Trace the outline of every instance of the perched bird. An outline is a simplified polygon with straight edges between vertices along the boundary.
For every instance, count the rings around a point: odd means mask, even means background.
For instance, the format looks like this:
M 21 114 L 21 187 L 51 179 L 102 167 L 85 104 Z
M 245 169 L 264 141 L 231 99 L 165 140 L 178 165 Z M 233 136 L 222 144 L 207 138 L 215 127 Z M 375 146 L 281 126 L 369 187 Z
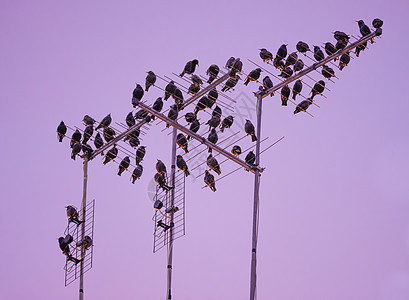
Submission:
M 209 125 L 209 131 L 213 128 L 214 128 L 218 127 L 221 121 L 221 119 L 219 115 L 215 115 L 210 118 L 206 124 L 207 125 Z
M 165 176 L 159 173 L 155 173 L 154 178 L 155 181 L 158 185 L 160 187 L 164 190 L 167 191 L 171 190 L 174 187 L 171 187 L 166 184 L 166 180 Z
M 303 85 L 301 80 L 300 79 L 298 80 L 294 83 L 293 90 L 293 94 L 292 99 L 295 100 L 297 95 L 302 91 L 302 89 Z
M 333 77 L 335 77 L 335 73 L 334 70 L 326 65 L 323 65 L 322 72 L 322 74 L 325 78 L 329 79 Z
M 232 154 L 236 156 L 240 155 L 242 152 L 241 147 L 237 145 L 233 146 L 233 147 L 231 151 Z
M 207 82 L 209 84 L 211 84 L 217 76 L 220 70 L 218 66 L 216 64 L 212 64 L 207 70 L 206 73 L 209 77 L 209 78 Z
M 229 128 L 232 126 L 234 119 L 234 117 L 230 115 L 228 117 L 224 118 L 221 124 L 220 129 L 221 132 L 224 132 L 224 129 Z
M 92 241 L 91 237 L 87 236 L 84 236 L 84 239 L 76 243 L 77 248 L 78 247 L 82 247 L 86 250 L 90 248 L 92 245 Z
M 221 174 L 220 166 L 216 158 L 213 157 L 210 153 L 207 159 L 207 165 L 208 167 L 219 175 Z
M 205 183 L 214 193 L 216 190 L 215 184 L 214 177 L 209 171 L 205 170 L 205 173 L 204 180 Z
M 215 102 L 218 98 L 218 93 L 215 87 L 214 89 L 210 90 L 208 94 L 208 97 L 209 101 L 212 101 L 212 105 L 209 106 L 210 109 L 211 107 Z
M 381 19 L 377 18 L 375 18 L 372 22 L 373 27 L 377 29 L 382 27 L 383 25 L 383 21 Z
M 236 57 L 230 57 L 227 61 L 225 67 L 229 69 L 231 69 L 236 59 L 234 58 Z
M 132 111 L 131 112 L 130 111 L 126 117 L 126 121 L 125 119 L 127 125 L 129 126 L 127 127 L 131 127 L 135 125 L 136 124 Z
M 63 253 L 64 254 L 67 256 L 70 256 L 70 251 L 69 244 L 73 241 L 73 237 L 69 234 L 68 234 L 64 237 L 66 238 L 62 237 L 61 236 L 58 240 L 59 242 L 59 246 Z
M 140 164 L 140 163 L 143 159 L 146 153 L 146 151 L 145 146 L 141 146 L 137 149 L 135 157 L 136 159 L 136 165 Z
M 177 145 L 185 151 L 185 153 L 188 153 L 188 143 L 186 137 L 183 135 L 185 134 L 179 133 L 176 138 L 176 141 Z
M 277 52 L 276 57 L 277 58 L 280 60 L 284 59 L 287 55 L 287 46 L 288 45 L 285 44 L 281 45 Z
M 188 93 L 194 95 L 198 92 L 200 91 L 200 87 L 199 85 L 191 84 L 188 89 Z
M 345 33 L 340 31 L 336 31 L 334 32 L 333 32 L 335 40 L 340 41 L 344 41 L 348 42 L 350 37 Z
M 138 163 L 133 171 L 131 177 L 133 185 L 134 184 L 136 180 L 140 178 L 141 177 L 143 172 L 143 168 L 142 165 L 139 164 Z
M 255 155 L 253 151 L 251 151 L 246 155 L 245 160 L 245 162 L 251 166 L 254 166 L 256 156 L 255 158 Z
M 293 52 L 287 57 L 284 67 L 287 67 L 295 64 L 298 59 L 298 57 L 297 52 Z
M 152 107 L 155 111 L 160 112 L 161 112 L 161 111 L 163 107 L 163 102 L 161 97 L 158 97 L 155 101 Z M 152 115 L 152 119 L 155 119 L 155 117 L 156 116 Z
M 345 40 L 340 40 L 336 43 L 335 47 L 337 51 L 345 48 L 346 47 L 348 42 Z
M 128 156 L 126 156 L 121 162 L 119 165 L 118 175 L 121 176 L 122 173 L 129 167 L 130 163 L 130 157 Z
M 270 52 L 264 48 L 258 50 L 260 50 L 260 53 L 259 54 L 261 59 L 265 62 L 271 60 L 273 60 L 273 56 L 271 52 Z
M 80 143 L 81 137 L 82 137 L 81 133 L 77 128 L 76 130 L 73 134 L 71 140 L 70 146 L 72 149 L 74 145 L 78 143 Z
M 82 146 L 82 150 L 84 154 L 87 158 L 90 158 L 93 152 L 93 150 L 91 146 L 85 143 L 83 143 Z
M 253 70 L 247 75 L 246 81 L 245 79 L 244 85 L 246 85 L 247 86 L 250 81 L 257 81 L 260 77 L 262 70 L 259 68 L 257 68 Z
M 290 89 L 287 84 L 286 86 L 284 86 L 281 90 L 281 96 L 282 106 L 287 106 L 287 102 L 290 95 L 291 90 Z
M 304 68 L 304 64 L 302 60 L 300 59 L 298 59 L 295 63 L 293 67 L 294 72 L 296 72 L 300 71 Z
M 175 103 L 177 106 L 177 111 L 182 110 L 184 99 L 183 95 L 180 89 L 177 88 L 172 96 L 175 101 Z
M 156 168 L 157 172 L 160 174 L 162 174 L 166 176 L 167 174 L 166 166 L 165 165 L 161 160 L 157 159 Z
M 360 53 L 360 52 L 365 50 L 367 47 L 367 42 L 362 43 L 364 44 L 358 45 L 355 49 L 355 54 L 358 58 Z
M 277 75 L 284 78 L 288 78 L 292 76 L 293 72 L 294 71 L 290 68 L 292 67 L 286 67 L 282 70 L 281 74 Z
M 170 109 L 168 113 L 168 118 L 174 121 L 177 119 L 178 115 L 178 110 L 176 105 L 172 105 L 171 104 Z M 169 128 L 170 126 L 170 124 L 166 124 L 166 128 Z
M 363 20 L 358 20 L 360 21 L 357 21 L 360 31 L 360 33 L 361 33 L 363 37 L 368 35 L 372 32 L 371 31 L 367 25 L 365 24 Z
M 93 125 L 89 125 L 85 128 L 83 136 L 83 142 L 81 143 L 85 143 L 84 144 L 88 142 L 88 140 L 92 137 L 94 129 L 93 130 Z
M 265 92 L 271 88 L 273 87 L 273 83 L 269 76 L 265 76 L 263 79 L 263 89 Z M 273 92 L 270 96 L 272 97 L 273 96 Z
M 255 134 L 255 130 L 254 126 L 251 122 L 250 120 L 246 119 L 246 122 L 244 126 L 244 129 L 248 136 L 249 135 L 250 135 L 252 139 L 252 142 L 257 141 L 257 138 Z
M 63 121 L 61 121 L 57 128 L 57 135 L 60 143 L 63 139 L 67 131 L 67 128 Z
M 189 61 L 187 62 L 185 66 L 183 71 L 182 72 L 179 76 L 182 77 L 185 75 L 183 74 L 193 74 L 195 70 L 196 67 L 199 63 L 197 59 L 193 59 L 195 60 Z
M 322 80 L 321 80 L 316 83 L 315 84 L 312 89 L 311 93 L 312 93 L 311 99 L 312 101 L 314 97 L 319 94 L 322 94 L 325 88 L 325 82 Z
M 127 135 L 125 139 L 123 140 L 125 141 L 129 140 L 127 139 L 138 138 L 140 134 L 140 129 L 136 129 L 134 130 L 128 134 Z
M 273 66 L 278 69 L 280 70 L 284 69 L 285 62 L 284 64 L 283 60 L 278 57 L 276 57 L 273 61 Z
M 202 85 L 203 83 L 202 79 L 198 76 L 194 74 L 191 77 L 192 83 L 195 85 Z
M 322 51 L 319 46 L 314 46 L 314 58 L 318 61 L 320 61 L 324 59 L 325 57 L 324 53 Z
M 166 85 L 165 90 L 165 95 L 164 99 L 166 102 L 168 98 L 174 94 L 177 88 L 173 80 L 171 81 Z
M 324 47 L 325 51 L 329 56 L 337 52 L 337 50 L 335 46 L 330 42 L 326 42 Z
M 103 140 L 100 134 L 101 133 L 97 133 L 97 134 L 94 140 L 94 144 L 97 149 L 101 148 L 104 144 Z
M 148 112 L 142 109 L 138 110 L 135 114 L 134 118 L 138 120 L 142 120 L 146 118 L 148 116 Z
M 193 122 L 197 118 L 195 113 L 191 112 L 189 112 L 185 114 L 185 119 L 189 124 Z
M 147 74 L 145 84 L 145 91 L 148 92 L 149 88 L 155 84 L 157 78 L 154 72 L 152 71 L 148 71 Z
M 79 154 L 82 149 L 82 147 L 81 143 L 75 143 L 72 148 L 71 158 L 74 160 L 75 160 L 76 155 Z
M 230 70 L 229 75 L 231 78 L 235 78 L 237 76 L 236 73 L 240 73 L 242 70 L 243 64 L 239 57 L 237 58 L 231 68 L 231 72 Z
M 195 119 L 191 124 L 189 129 L 193 132 L 196 133 L 197 133 L 197 132 L 200 128 L 200 123 L 198 119 Z M 187 140 L 190 140 L 191 137 L 189 136 L 187 136 Z
M 136 86 L 134 90 L 133 91 L 132 104 L 134 108 L 139 104 L 139 102 L 142 98 L 144 94 L 144 91 L 142 87 L 138 84 L 136 84 Z
M 296 46 L 297 51 L 301 52 L 299 53 L 304 53 L 304 54 L 308 51 L 310 50 L 308 44 L 302 41 L 299 41 Z
M 118 152 L 118 148 L 117 150 L 115 143 L 113 147 L 113 148 L 110 149 L 105 155 L 105 159 L 103 163 L 105 165 L 112 160 L 114 160 L 117 156 Z
M 209 101 L 207 97 L 205 96 L 203 96 L 198 102 L 194 111 L 194 112 L 197 116 L 197 113 L 201 110 L 203 110 L 207 108 L 208 106 L 209 108 Z
M 102 120 L 96 128 L 97 131 L 100 128 L 108 127 L 111 123 L 112 121 L 111 114 L 108 114 L 107 116 L 102 119 Z
M 216 106 L 212 113 L 212 116 L 219 116 L 221 119 L 222 113 L 222 112 L 221 108 L 217 105 Z
M 181 155 L 177 155 L 176 160 L 176 164 L 179 169 L 184 172 L 186 177 L 190 175 L 190 173 L 187 166 L 186 162 Z
M 304 100 L 298 104 L 294 112 L 294 114 L 296 114 L 302 111 L 306 111 L 312 102 L 312 99 L 311 102 L 308 100 L 309 98 L 306 100 Z
M 234 88 L 237 84 L 237 83 L 240 79 L 240 78 L 237 74 L 235 78 L 233 78 L 229 77 L 227 81 L 225 82 L 225 86 L 223 87 L 221 91 L 223 92 L 227 91 L 232 88 Z
M 218 136 L 217 133 L 215 129 L 212 129 L 208 136 L 208 141 L 214 144 L 216 144 L 218 140 Z M 209 147 L 208 150 L 208 152 L 212 153 L 212 148 Z
M 67 216 L 70 221 L 77 220 L 78 220 L 79 215 L 77 209 L 75 207 L 68 205 L 70 206 L 66 206 L 66 212 Z
M 84 119 L 82 120 L 85 126 L 94 125 L 95 121 L 96 122 L 93 118 L 88 115 L 86 115 L 82 118 Z
M 350 61 L 350 55 L 348 51 L 347 53 L 345 53 L 341 56 L 339 65 L 339 69 L 342 71 L 345 66 L 347 66 Z
M 110 142 L 114 137 L 116 134 L 115 130 L 109 127 L 105 127 L 107 128 L 104 128 L 103 132 L 104 140 L 105 138 L 106 142 Z
M 131 147 L 135 148 L 139 146 L 140 142 L 139 138 L 137 137 L 130 137 L 129 139 L 129 143 Z

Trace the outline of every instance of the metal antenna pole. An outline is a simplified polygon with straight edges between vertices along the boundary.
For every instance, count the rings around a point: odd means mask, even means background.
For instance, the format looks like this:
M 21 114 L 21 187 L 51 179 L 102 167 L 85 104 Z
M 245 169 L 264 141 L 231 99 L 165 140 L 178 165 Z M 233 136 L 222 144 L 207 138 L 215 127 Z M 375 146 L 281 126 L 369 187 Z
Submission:
M 259 204 L 259 197 L 260 177 L 260 173 L 258 169 L 255 169 L 254 194 L 253 219 L 252 242 L 252 250 L 251 269 L 250 292 L 250 300 L 254 300 L 256 291 L 256 256 L 258 233 L 258 226 Z M 258 139 L 256 142 L 255 155 L 256 156 L 255 161 L 256 166 L 259 166 L 260 162 L 260 152 L 261 130 L 261 125 L 262 103 L 263 96 L 260 93 L 257 97 L 257 122 L 256 135 Z
M 87 184 L 88 176 L 88 157 L 85 155 L 84 159 L 83 168 L 84 177 L 83 182 L 83 188 L 82 209 L 82 214 L 81 233 L 81 238 L 82 242 L 84 239 L 85 233 L 86 205 Z M 81 259 L 82 259 L 80 263 L 80 280 L 79 295 L 79 299 L 82 300 L 84 299 L 84 266 L 85 248 L 81 246 Z
M 171 175 L 170 182 L 172 187 L 173 187 L 170 191 L 170 200 L 169 207 L 171 208 L 170 217 L 170 224 L 173 224 L 174 220 L 174 213 L 173 206 L 174 208 L 175 187 L 175 183 L 176 161 L 176 146 L 177 130 L 174 126 L 173 130 L 172 141 L 172 146 L 171 169 Z M 169 300 L 171 299 L 171 288 L 172 270 L 173 248 L 173 233 L 174 229 L 173 226 L 169 229 L 168 258 L 167 263 L 167 294 L 166 299 Z

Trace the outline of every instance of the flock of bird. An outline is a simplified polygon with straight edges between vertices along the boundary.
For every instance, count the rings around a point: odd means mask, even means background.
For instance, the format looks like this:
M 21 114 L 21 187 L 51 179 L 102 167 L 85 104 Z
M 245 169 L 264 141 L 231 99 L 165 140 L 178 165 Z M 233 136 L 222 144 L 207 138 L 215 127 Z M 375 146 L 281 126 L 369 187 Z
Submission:
M 234 116 L 230 115 L 222 119 L 222 109 L 216 104 L 219 94 L 215 87 L 207 95 L 200 98 L 193 111 L 185 113 L 184 117 L 191 131 L 197 133 L 201 125 L 198 116 L 201 111 L 214 108 L 211 114 L 211 118 L 204 124 L 209 126 L 208 141 L 215 144 L 219 141 L 218 130 L 222 133 L 234 124 Z M 98 125 L 94 130 L 95 120 L 86 114 L 83 119 L 85 127 L 82 134 L 77 128 L 70 139 L 71 155 L 72 160 L 82 151 L 84 156 L 91 157 L 94 149 L 87 143 L 93 136 L 94 132 L 98 131 L 93 139 L 96 150 L 104 146 L 104 138 L 107 143 L 114 139 L 116 132 L 110 125 L 112 121 L 111 115 L 109 113 Z M 304 62 L 298 58 L 297 52 L 304 54 L 311 50 L 306 42 L 299 41 L 296 46 L 297 51 L 290 53 L 287 57 L 287 44 L 281 45 L 274 56 L 271 52 L 264 48 L 260 49 L 259 55 L 263 62 L 271 64 L 281 72 L 279 76 L 285 79 L 304 69 Z M 178 119 L 181 111 L 185 109 L 183 93 L 172 79 L 164 88 L 164 96 L 157 98 L 151 108 L 159 113 L 163 110 L 165 101 L 172 97 L 174 101 L 167 113 L 167 117 L 174 121 Z M 141 163 L 145 156 L 146 150 L 145 146 L 140 146 L 139 136 L 141 130 L 135 129 L 124 138 L 132 147 L 137 148 L 135 157 L 136 165 L 131 176 L 132 184 L 142 176 L 143 170 Z M 220 92 L 224 92 L 233 89 L 241 78 L 237 73 L 242 73 L 243 63 L 240 58 L 230 57 L 225 66 L 229 76 Z M 188 89 L 189 94 L 194 95 L 198 93 L 204 83 L 202 79 L 194 73 L 199 63 L 197 59 L 187 62 L 179 76 L 190 75 L 191 83 Z M 220 164 L 212 154 L 212 150 L 210 146 L 208 152 L 207 165 L 209 169 L 205 171 L 204 182 L 212 191 L 216 191 L 214 173 L 221 175 Z M 143 97 L 156 82 L 158 76 L 152 71 L 148 71 L 145 81 L 145 89 L 138 83 L 133 91 L 131 103 L 134 109 L 138 106 Z M 340 31 L 333 32 L 336 42 L 334 46 L 331 42 L 324 43 L 324 50 L 327 55 L 331 55 L 344 48 L 348 45 L 350 36 Z M 319 80 L 312 88 L 310 97 L 298 104 L 295 109 L 294 114 L 307 110 L 313 102 L 315 96 L 322 94 L 325 88 L 325 81 Z M 291 93 L 294 101 L 303 89 L 303 82 L 299 79 L 294 84 L 292 89 L 286 85 L 281 90 L 281 105 L 286 106 Z M 156 172 L 154 178 L 159 187 L 167 191 L 173 188 L 167 184 L 167 178 L 166 165 L 159 159 L 156 165 Z M 129 128 L 134 126 L 137 120 L 143 120 L 147 123 L 151 122 L 156 117 L 141 109 L 134 114 L 131 112 L 126 116 L 125 121 Z M 219 76 L 220 68 L 213 63 L 206 71 L 207 83 L 210 84 Z M 262 68 L 256 68 L 247 75 L 244 82 L 246 86 L 252 82 L 258 82 L 262 72 Z M 179 132 L 176 143 L 187 154 L 190 137 Z M 250 120 L 246 120 L 243 128 L 245 133 L 250 136 L 252 142 L 257 141 L 254 126 Z M 106 164 L 118 157 L 118 149 L 115 143 L 112 148 L 105 153 L 103 164 Z M 187 177 L 190 173 L 188 166 L 182 155 L 177 155 L 176 162 L 177 166 Z M 259 89 L 260 93 L 267 93 L 274 85 L 269 76 L 265 76 Z M 320 46 L 313 46 L 313 56 L 318 63 L 326 57 Z M 118 175 L 120 176 L 131 164 L 130 157 L 126 156 L 119 164 Z M 348 52 L 340 57 L 338 66 L 341 71 L 350 62 L 350 53 Z M 57 129 L 58 138 L 61 143 L 68 129 L 62 120 Z M 322 66 L 322 75 L 328 79 L 335 76 L 334 70 L 326 65 Z M 250 166 L 254 166 L 256 156 L 253 151 L 248 151 L 244 161 Z M 362 36 L 367 36 L 372 32 L 361 19 L 358 24 Z M 381 35 L 383 22 L 379 19 L 374 19 L 372 24 L 376 31 L 376 35 Z M 234 145 L 230 152 L 235 155 L 240 155 L 242 151 L 240 145 Z M 354 49 L 357 57 L 367 46 L 365 42 Z

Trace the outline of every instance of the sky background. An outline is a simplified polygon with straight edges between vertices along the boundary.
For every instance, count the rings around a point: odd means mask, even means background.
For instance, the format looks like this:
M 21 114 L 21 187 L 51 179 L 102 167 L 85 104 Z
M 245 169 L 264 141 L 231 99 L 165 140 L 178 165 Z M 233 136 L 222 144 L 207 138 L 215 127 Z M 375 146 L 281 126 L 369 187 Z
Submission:
M 130 99 L 135 82 L 143 83 L 148 69 L 162 76 L 181 72 L 186 62 L 195 58 L 200 61 L 196 74 L 204 75 L 209 64 L 223 65 L 230 56 L 241 57 L 246 73 L 255 68 L 247 59 L 261 63 L 258 49 L 264 47 L 275 53 L 281 44 L 286 43 L 291 53 L 300 39 L 311 45 L 334 40 L 331 32 L 338 30 L 357 36 L 359 31 L 355 20 L 362 19 L 369 25 L 376 16 L 384 20 L 383 36 L 341 72 L 335 69 L 338 80 L 315 102 L 321 107 L 311 106 L 308 110 L 314 117 L 304 114 L 293 115 L 294 105 L 282 108 L 279 96 L 264 98 L 262 136 L 270 138 L 261 145 L 263 149 L 284 135 L 285 139 L 261 155 L 261 165 L 266 168 L 261 179 L 257 282 L 258 299 L 303 300 L 323 299 L 400 300 L 409 298 L 409 159 L 407 74 L 408 66 L 407 1 L 245 1 L 111 1 L 2 1 L 0 5 L 0 83 L 2 143 L 0 159 L 1 163 L 2 216 L 0 220 L 0 288 L 3 299 L 75 299 L 78 295 L 78 281 L 64 288 L 64 260 L 56 239 L 63 234 L 67 222 L 64 205 L 80 206 L 82 193 L 82 161 L 71 161 L 68 141 L 57 143 L 56 128 L 62 119 L 68 126 L 84 128 L 81 121 L 86 113 L 99 120 L 111 112 L 114 122 L 123 122 L 127 113 L 132 110 Z M 99 156 L 89 163 L 88 200 L 96 199 L 94 266 L 85 277 L 85 299 L 164 299 L 166 283 L 166 251 L 152 253 L 154 208 L 150 196 L 157 157 L 164 161 L 170 171 L 170 131 L 163 131 L 164 123 L 154 124 L 142 141 L 147 150 L 142 179 L 132 186 L 128 174 L 118 177 L 115 163 L 103 165 Z M 249 299 L 249 290 L 253 193 L 253 175 L 241 170 L 216 183 L 217 193 L 203 188 L 203 177 L 194 172 L 186 181 L 186 235 L 174 242 L 173 299 Z M 235 113 L 250 112 L 249 118 L 255 123 L 255 115 L 239 105 L 254 107 L 256 82 L 244 88 L 241 80 L 237 89 L 228 96 L 237 100 Z M 153 87 L 143 98 L 151 103 L 164 92 Z M 221 165 L 223 174 L 237 168 L 231 161 Z M 243 148 L 252 145 L 248 137 L 241 144 Z M 242 124 L 236 122 L 233 132 L 242 130 Z M 200 112 L 201 120 L 206 121 L 208 114 Z M 166 84 L 158 79 L 157 84 L 163 88 Z M 304 85 L 304 95 L 310 90 Z

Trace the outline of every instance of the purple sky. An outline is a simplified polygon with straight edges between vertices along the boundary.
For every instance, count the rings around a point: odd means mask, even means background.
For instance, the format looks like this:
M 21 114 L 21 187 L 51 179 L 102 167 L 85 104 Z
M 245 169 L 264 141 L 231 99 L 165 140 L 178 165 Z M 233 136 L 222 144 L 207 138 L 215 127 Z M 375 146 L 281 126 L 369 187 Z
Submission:
M 314 117 L 304 114 L 292 115 L 295 106 L 281 107 L 279 96 L 264 98 L 262 136 L 269 137 L 263 148 L 284 135 L 284 140 L 263 154 L 261 165 L 266 168 L 261 179 L 257 282 L 259 299 L 302 300 L 330 299 L 399 300 L 409 298 L 409 161 L 407 73 L 408 64 L 407 1 L 299 1 L 249 1 L 241 3 L 234 1 L 170 1 L 165 3 L 128 1 L 69 1 L 3 1 L 0 5 L 0 69 L 3 145 L 1 149 L 2 193 L 0 290 L 4 299 L 75 299 L 78 295 L 78 282 L 64 288 L 64 259 L 56 240 L 64 231 L 66 222 L 64 206 L 71 204 L 79 207 L 82 194 L 82 162 L 71 160 L 68 142 L 57 143 L 55 129 L 61 120 L 72 127 L 83 127 L 81 121 L 85 113 L 99 120 L 111 112 L 114 121 L 122 122 L 131 109 L 130 98 L 135 82 L 143 82 L 148 69 L 162 76 L 180 72 L 187 61 L 196 58 L 201 62 L 196 74 L 203 75 L 211 63 L 223 66 L 229 56 L 241 57 L 246 73 L 255 68 L 247 59 L 261 63 L 257 49 L 265 47 L 275 54 L 280 44 L 287 43 L 291 53 L 297 41 L 303 40 L 311 45 L 333 40 L 331 31 L 340 30 L 357 36 L 359 32 L 355 20 L 362 19 L 369 25 L 376 16 L 384 20 L 384 36 L 341 72 L 335 69 L 339 79 L 315 102 L 321 107 L 311 106 L 309 111 Z M 89 199 L 96 199 L 96 225 L 93 269 L 85 275 L 85 299 L 164 299 L 166 283 L 166 251 L 152 254 L 153 206 L 149 198 L 156 159 L 161 158 L 170 169 L 170 138 L 162 123 L 151 128 L 142 142 L 148 146 L 142 179 L 133 186 L 128 179 L 129 173 L 119 178 L 116 163 L 102 165 L 100 156 L 91 162 L 89 168 Z M 217 193 L 204 189 L 202 176 L 195 180 L 196 173 L 187 179 L 187 233 L 174 244 L 173 299 L 248 299 L 249 291 L 253 177 L 249 172 L 239 171 L 217 183 Z M 258 84 L 252 83 L 245 89 L 241 81 L 230 97 L 251 107 Z M 143 97 L 151 103 L 164 92 L 154 88 Z M 222 165 L 223 175 L 236 167 L 231 161 Z M 242 142 L 243 147 L 251 146 L 249 137 Z M 242 129 L 238 121 L 232 132 Z M 205 121 L 208 115 L 202 111 L 201 118 Z

